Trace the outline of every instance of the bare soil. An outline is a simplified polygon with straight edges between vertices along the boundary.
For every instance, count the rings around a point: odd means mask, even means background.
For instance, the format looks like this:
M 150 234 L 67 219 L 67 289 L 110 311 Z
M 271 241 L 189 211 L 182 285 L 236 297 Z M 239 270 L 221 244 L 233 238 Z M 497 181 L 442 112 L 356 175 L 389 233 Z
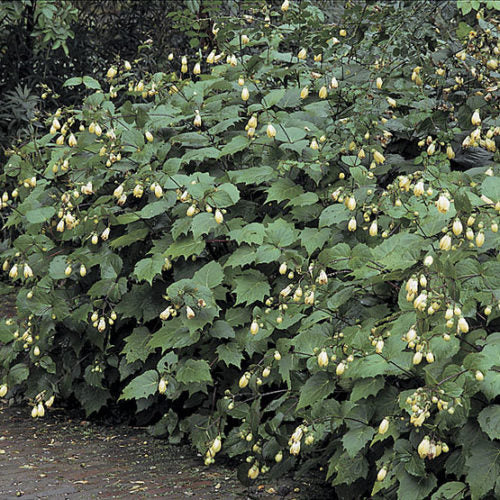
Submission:
M 299 485 L 289 480 L 280 481 L 280 485 L 258 483 L 249 489 L 238 483 L 235 470 L 217 464 L 211 467 L 204 467 L 202 457 L 198 456 L 188 447 L 169 445 L 146 434 L 142 429 L 120 426 L 107 427 L 88 422 L 68 419 L 65 414 L 56 410 L 43 418 L 33 419 L 29 416 L 29 408 L 9 407 L 0 405 L 0 499 L 19 498 L 32 499 L 157 498 L 182 499 L 235 499 L 248 498 L 279 499 L 305 498 Z M 313 498 L 327 498 L 316 494 Z

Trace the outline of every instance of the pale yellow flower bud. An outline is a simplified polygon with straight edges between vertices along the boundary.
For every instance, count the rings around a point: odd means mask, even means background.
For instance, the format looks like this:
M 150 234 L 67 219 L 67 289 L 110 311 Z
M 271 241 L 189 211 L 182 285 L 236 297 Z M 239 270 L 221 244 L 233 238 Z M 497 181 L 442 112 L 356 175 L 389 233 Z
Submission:
M 108 70 L 106 75 L 108 79 L 112 79 L 116 76 L 117 72 L 116 68 L 114 67 L 110 67 Z
M 113 196 L 117 198 L 120 198 L 123 193 L 124 189 L 123 185 L 120 185 L 116 188 L 115 189 L 113 193 Z
M 450 202 L 448 198 L 443 194 L 442 193 L 436 203 L 436 206 L 439 212 L 444 213 L 445 213 L 449 210 L 450 206 Z
M 325 350 L 322 350 L 319 354 L 317 359 L 318 365 L 322 368 L 328 366 L 329 362 L 329 358 L 328 355 Z
M 154 189 L 154 193 L 156 198 L 161 198 L 163 195 L 163 190 L 161 186 L 157 184 L 155 184 Z
M 476 246 L 478 247 L 482 247 L 485 241 L 485 237 L 484 232 L 481 231 L 477 233 L 476 238 Z
M 195 313 L 193 309 L 190 306 L 186 306 L 186 315 L 187 319 L 191 319 L 195 317 Z
M 385 161 L 385 157 L 379 151 L 375 150 L 373 152 L 373 156 L 376 163 L 379 164 L 383 164 Z
M 490 59 L 489 59 L 486 64 L 488 68 L 488 69 L 492 70 L 496 70 L 498 67 L 498 59 L 492 59 L 494 58 Z
M 215 220 L 217 224 L 221 224 L 223 222 L 224 218 L 222 212 L 218 209 L 216 209 L 214 216 Z
M 462 333 L 468 333 L 469 329 L 469 327 L 468 323 L 464 317 L 460 317 L 457 324 L 457 330 Z
M 144 190 L 143 186 L 139 184 L 137 184 L 134 188 L 133 192 L 133 196 L 137 198 L 141 198 L 143 194 Z
M 414 354 L 413 359 L 412 361 L 414 365 L 417 365 L 421 363 L 423 357 L 422 352 L 419 351 Z
M 24 267 L 24 275 L 25 279 L 27 279 L 33 276 L 33 272 L 31 268 L 28 264 L 25 264 Z
M 416 339 L 417 335 L 416 329 L 412 328 L 407 332 L 406 336 L 406 340 L 407 342 L 411 342 Z
M 244 388 L 248 385 L 250 377 L 250 375 L 249 373 L 245 373 L 244 376 L 243 374 L 239 380 L 239 386 L 240 388 Z
M 314 305 L 315 297 L 314 291 L 308 291 L 304 299 L 304 303 L 309 306 Z
M 455 236 L 459 236 L 462 233 L 463 229 L 463 225 L 459 218 L 455 219 L 453 223 L 452 230 L 455 235 Z
M 423 181 L 420 181 L 415 184 L 413 191 L 416 197 L 422 196 L 425 191 L 425 187 Z
M 97 328 L 97 329 L 101 334 L 106 328 L 106 323 L 104 318 L 102 316 L 99 320 Z
M 323 270 L 321 270 L 317 280 L 320 285 L 324 285 L 328 283 L 328 278 L 327 273 Z
M 255 319 L 251 324 L 250 328 L 250 332 L 252 335 L 256 335 L 258 333 L 259 329 L 259 325 L 257 321 Z
M 384 418 L 379 425 L 378 432 L 378 433 L 382 435 L 386 433 L 389 427 L 389 420 L 386 418 Z
M 397 105 L 397 104 L 396 100 L 390 97 L 387 97 L 386 99 L 388 104 L 392 107 L 396 107 Z
M 161 320 L 166 320 L 170 317 L 172 312 L 172 308 L 169 306 L 161 312 L 159 317 L 160 317 Z
M 429 439 L 426 435 L 418 446 L 417 450 L 419 455 L 422 459 L 426 458 L 429 453 L 430 449 L 430 443 Z
M 270 138 L 274 138 L 276 135 L 276 130 L 272 124 L 268 124 L 266 132 L 268 137 Z
M 213 64 L 215 59 L 216 51 L 214 50 L 212 50 L 209 54 L 206 59 L 206 62 L 209 64 Z
M 109 238 L 110 231 L 110 228 L 108 227 L 106 228 L 105 228 L 101 234 L 101 238 L 104 242 L 105 241 Z
M 377 476 L 377 481 L 381 482 L 382 481 L 384 480 L 387 474 L 387 469 L 384 467 L 383 467 L 378 471 Z
M 452 244 L 451 237 L 447 234 L 440 239 L 439 246 L 441 250 L 445 251 L 449 251 L 451 248 Z
M 405 288 L 407 292 L 413 293 L 417 293 L 418 289 L 418 281 L 414 278 L 410 278 L 407 283 Z
M 471 121 L 472 125 L 477 126 L 478 126 L 481 124 L 481 120 L 480 116 L 479 109 L 476 109 L 473 114 L 471 118 Z

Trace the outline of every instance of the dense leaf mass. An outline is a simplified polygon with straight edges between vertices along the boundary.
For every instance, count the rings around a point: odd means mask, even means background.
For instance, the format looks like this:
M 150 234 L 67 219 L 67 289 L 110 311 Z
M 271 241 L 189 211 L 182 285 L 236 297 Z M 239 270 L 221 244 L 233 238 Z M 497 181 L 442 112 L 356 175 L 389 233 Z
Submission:
M 45 134 L 9 151 L 2 173 L 1 215 L 16 236 L 2 246 L 3 280 L 18 288 L 17 316 L 0 324 L 0 396 L 23 397 L 37 412 L 55 399 L 77 402 L 90 416 L 117 404 L 176 443 L 186 435 L 211 464 L 219 452 L 241 459 L 239 478 L 250 481 L 265 473 L 275 477 L 294 469 L 322 472 L 341 498 L 486 498 L 500 495 L 499 405 L 500 385 L 500 275 L 498 222 L 500 209 L 498 75 L 498 13 L 495 2 L 442 2 L 338 2 L 327 12 L 321 2 L 291 0 L 272 6 L 270 2 L 240 2 L 241 15 L 218 18 L 208 5 L 195 29 L 210 33 L 215 43 L 197 52 L 173 55 L 158 71 L 137 76 L 132 63 L 121 62 L 109 68 L 106 78 L 73 77 L 64 86 L 82 88 L 84 101 L 47 117 Z

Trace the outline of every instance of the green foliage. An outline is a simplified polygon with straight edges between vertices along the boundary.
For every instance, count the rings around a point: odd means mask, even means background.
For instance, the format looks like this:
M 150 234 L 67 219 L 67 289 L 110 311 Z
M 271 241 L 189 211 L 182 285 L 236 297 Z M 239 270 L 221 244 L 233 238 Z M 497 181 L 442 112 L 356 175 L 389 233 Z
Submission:
M 467 23 L 455 9 L 441 9 L 436 2 L 345 3 L 327 14 L 315 2 L 290 2 L 290 9 L 271 8 L 264 2 L 241 2 L 246 16 L 229 16 L 217 26 L 199 17 L 199 31 L 214 30 L 217 47 L 188 57 L 180 73 L 161 71 L 139 77 L 124 64 L 116 65 L 103 82 L 91 77 L 71 77 L 65 85 L 85 87 L 83 103 L 64 108 L 46 121 L 47 134 L 11 151 L 0 179 L 7 187 L 1 205 L 5 225 L 20 234 L 2 248 L 3 276 L 19 288 L 16 317 L 1 324 L 0 382 L 32 404 L 49 403 L 51 397 L 77 401 L 89 416 L 114 405 L 150 414 L 153 435 L 167 435 L 176 442 L 186 435 L 210 464 L 219 450 L 244 461 L 239 474 L 245 480 L 267 472 L 274 478 L 297 467 L 303 474 L 321 467 L 340 498 L 480 498 L 498 494 L 500 310 L 498 143 L 500 124 L 497 101 L 498 26 L 487 10 Z M 200 7 L 192 1 L 188 17 Z

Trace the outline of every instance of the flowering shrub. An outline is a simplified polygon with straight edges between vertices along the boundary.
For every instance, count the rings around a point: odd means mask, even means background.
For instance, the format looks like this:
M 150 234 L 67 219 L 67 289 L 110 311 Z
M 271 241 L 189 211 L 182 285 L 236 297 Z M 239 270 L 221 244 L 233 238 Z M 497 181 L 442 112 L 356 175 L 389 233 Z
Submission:
M 320 468 L 342 498 L 460 498 L 482 498 L 499 491 L 499 412 L 500 301 L 498 135 L 498 23 L 492 10 L 472 11 L 466 19 L 434 2 L 346 4 L 329 23 L 315 3 L 284 1 L 280 9 L 253 3 L 241 18 L 227 18 L 212 26 L 219 50 L 180 57 L 180 72 L 165 70 L 134 80 L 130 62 L 109 68 L 106 83 L 87 77 L 70 78 L 65 85 L 83 85 L 90 93 L 80 107 L 62 109 L 47 120 L 47 135 L 11 151 L 0 180 L 11 187 L 2 196 L 2 216 L 19 234 L 3 252 L 3 276 L 19 288 L 16 319 L 3 322 L 0 330 L 1 396 L 22 394 L 37 419 L 58 399 L 77 401 L 90 416 L 114 402 L 151 419 L 153 433 L 177 441 L 186 435 L 211 464 L 219 452 L 241 458 L 240 479 L 250 481 L 265 472 L 275 477 L 299 466 L 302 473 Z

